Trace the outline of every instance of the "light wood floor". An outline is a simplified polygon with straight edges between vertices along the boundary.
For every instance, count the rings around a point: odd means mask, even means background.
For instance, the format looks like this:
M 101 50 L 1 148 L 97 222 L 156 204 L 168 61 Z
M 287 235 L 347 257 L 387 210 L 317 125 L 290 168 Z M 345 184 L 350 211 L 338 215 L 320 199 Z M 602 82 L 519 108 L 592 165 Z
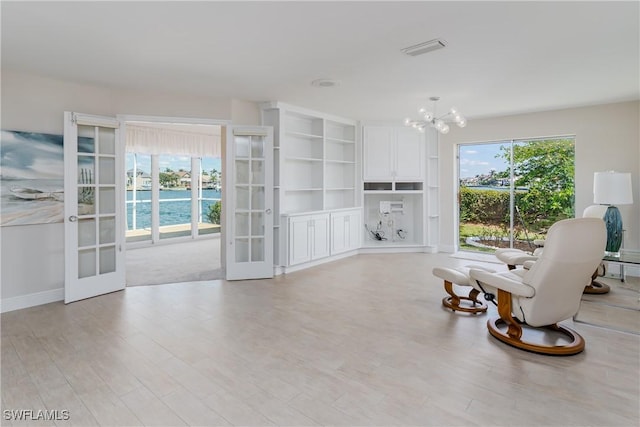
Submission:
M 569 358 L 542 356 L 513 349 L 488 336 L 485 316 L 456 315 L 440 307 L 444 292 L 439 280 L 431 275 L 432 266 L 466 265 L 470 262 L 442 255 L 400 254 L 396 255 L 362 255 L 272 279 L 230 283 L 219 281 L 128 288 L 124 291 L 67 305 L 58 303 L 2 314 L 2 409 L 69 410 L 70 421 L 57 421 L 55 425 L 337 425 L 538 426 L 639 426 L 640 336 L 580 323 L 573 325 L 587 340 L 586 352 Z M 3 420 L 1 425 L 25 425 L 19 422 Z

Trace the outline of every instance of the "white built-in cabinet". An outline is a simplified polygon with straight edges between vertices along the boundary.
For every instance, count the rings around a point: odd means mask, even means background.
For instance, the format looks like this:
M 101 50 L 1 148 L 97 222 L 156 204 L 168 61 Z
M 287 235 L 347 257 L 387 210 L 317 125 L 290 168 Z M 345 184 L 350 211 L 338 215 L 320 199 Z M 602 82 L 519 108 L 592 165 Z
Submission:
M 289 251 L 288 265 L 294 265 L 326 257 L 330 255 L 329 214 L 324 214 L 306 215 L 288 216 L 288 233 Z
M 360 209 L 347 210 L 331 212 L 330 217 L 331 236 L 330 249 L 332 255 L 343 253 L 359 248 L 361 244 L 361 230 L 362 226 L 361 217 L 362 214 Z
M 364 222 L 362 244 L 363 248 L 410 248 L 431 251 L 437 250 L 438 206 L 438 175 L 437 136 L 429 129 L 425 134 L 409 127 L 376 124 L 363 126 L 363 190 L 362 194 Z
M 339 242 L 345 239 L 331 225 L 331 214 L 347 209 L 355 211 L 361 224 L 361 216 L 359 190 L 359 154 L 358 129 L 356 121 L 313 111 L 278 102 L 270 102 L 262 105 L 262 124 L 274 127 L 274 256 L 274 265 L 286 267 L 333 256 L 330 245 L 334 241 Z M 351 249 L 358 249 L 361 239 L 357 245 L 350 245 Z
M 364 181 L 422 181 L 424 177 L 424 135 L 412 128 L 387 126 L 365 126 L 363 133 L 364 147 L 364 158 L 363 175 Z

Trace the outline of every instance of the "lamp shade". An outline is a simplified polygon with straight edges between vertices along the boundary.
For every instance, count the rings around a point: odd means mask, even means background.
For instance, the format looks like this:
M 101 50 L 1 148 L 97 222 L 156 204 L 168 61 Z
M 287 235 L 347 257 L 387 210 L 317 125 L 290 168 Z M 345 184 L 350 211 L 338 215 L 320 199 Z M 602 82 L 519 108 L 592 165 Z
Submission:
M 594 172 L 594 185 L 593 189 L 594 195 L 594 203 L 608 205 L 621 205 L 633 203 L 631 173 L 610 172 Z

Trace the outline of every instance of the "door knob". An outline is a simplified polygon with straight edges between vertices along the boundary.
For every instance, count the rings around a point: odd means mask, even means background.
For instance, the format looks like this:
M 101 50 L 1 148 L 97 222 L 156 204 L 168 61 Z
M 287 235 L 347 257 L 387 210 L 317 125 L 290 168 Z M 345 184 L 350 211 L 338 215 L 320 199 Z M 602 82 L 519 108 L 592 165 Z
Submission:
M 73 215 L 69 217 L 69 221 L 72 222 L 76 222 L 78 218 L 77 216 Z
M 265 210 L 266 214 L 271 214 L 272 212 L 273 211 L 269 208 Z

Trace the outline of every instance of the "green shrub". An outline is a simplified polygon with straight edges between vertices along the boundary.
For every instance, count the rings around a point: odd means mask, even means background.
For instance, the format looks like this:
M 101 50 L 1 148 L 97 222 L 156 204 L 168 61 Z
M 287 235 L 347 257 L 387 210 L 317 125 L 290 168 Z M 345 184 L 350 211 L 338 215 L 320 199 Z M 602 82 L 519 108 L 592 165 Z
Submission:
M 220 224 L 221 214 L 221 201 L 217 201 L 213 204 L 209 205 L 209 210 L 207 214 L 208 221 L 214 224 Z
M 509 223 L 509 192 L 496 190 L 484 189 L 473 189 L 463 186 L 460 190 L 460 221 L 464 222 L 479 223 L 494 225 L 502 225 L 505 221 Z
M 476 223 L 500 227 L 508 227 L 510 222 L 509 215 L 510 209 L 509 205 L 510 197 L 509 191 L 486 189 L 476 189 L 469 187 L 461 187 L 460 192 L 460 222 Z M 565 207 L 567 203 L 561 204 L 557 203 L 554 195 L 536 188 L 532 188 L 527 191 L 516 191 L 514 201 L 519 213 L 514 219 L 514 228 L 522 230 L 522 220 L 527 230 L 537 232 L 546 230 L 550 225 L 562 219 L 573 217 L 573 209 Z

